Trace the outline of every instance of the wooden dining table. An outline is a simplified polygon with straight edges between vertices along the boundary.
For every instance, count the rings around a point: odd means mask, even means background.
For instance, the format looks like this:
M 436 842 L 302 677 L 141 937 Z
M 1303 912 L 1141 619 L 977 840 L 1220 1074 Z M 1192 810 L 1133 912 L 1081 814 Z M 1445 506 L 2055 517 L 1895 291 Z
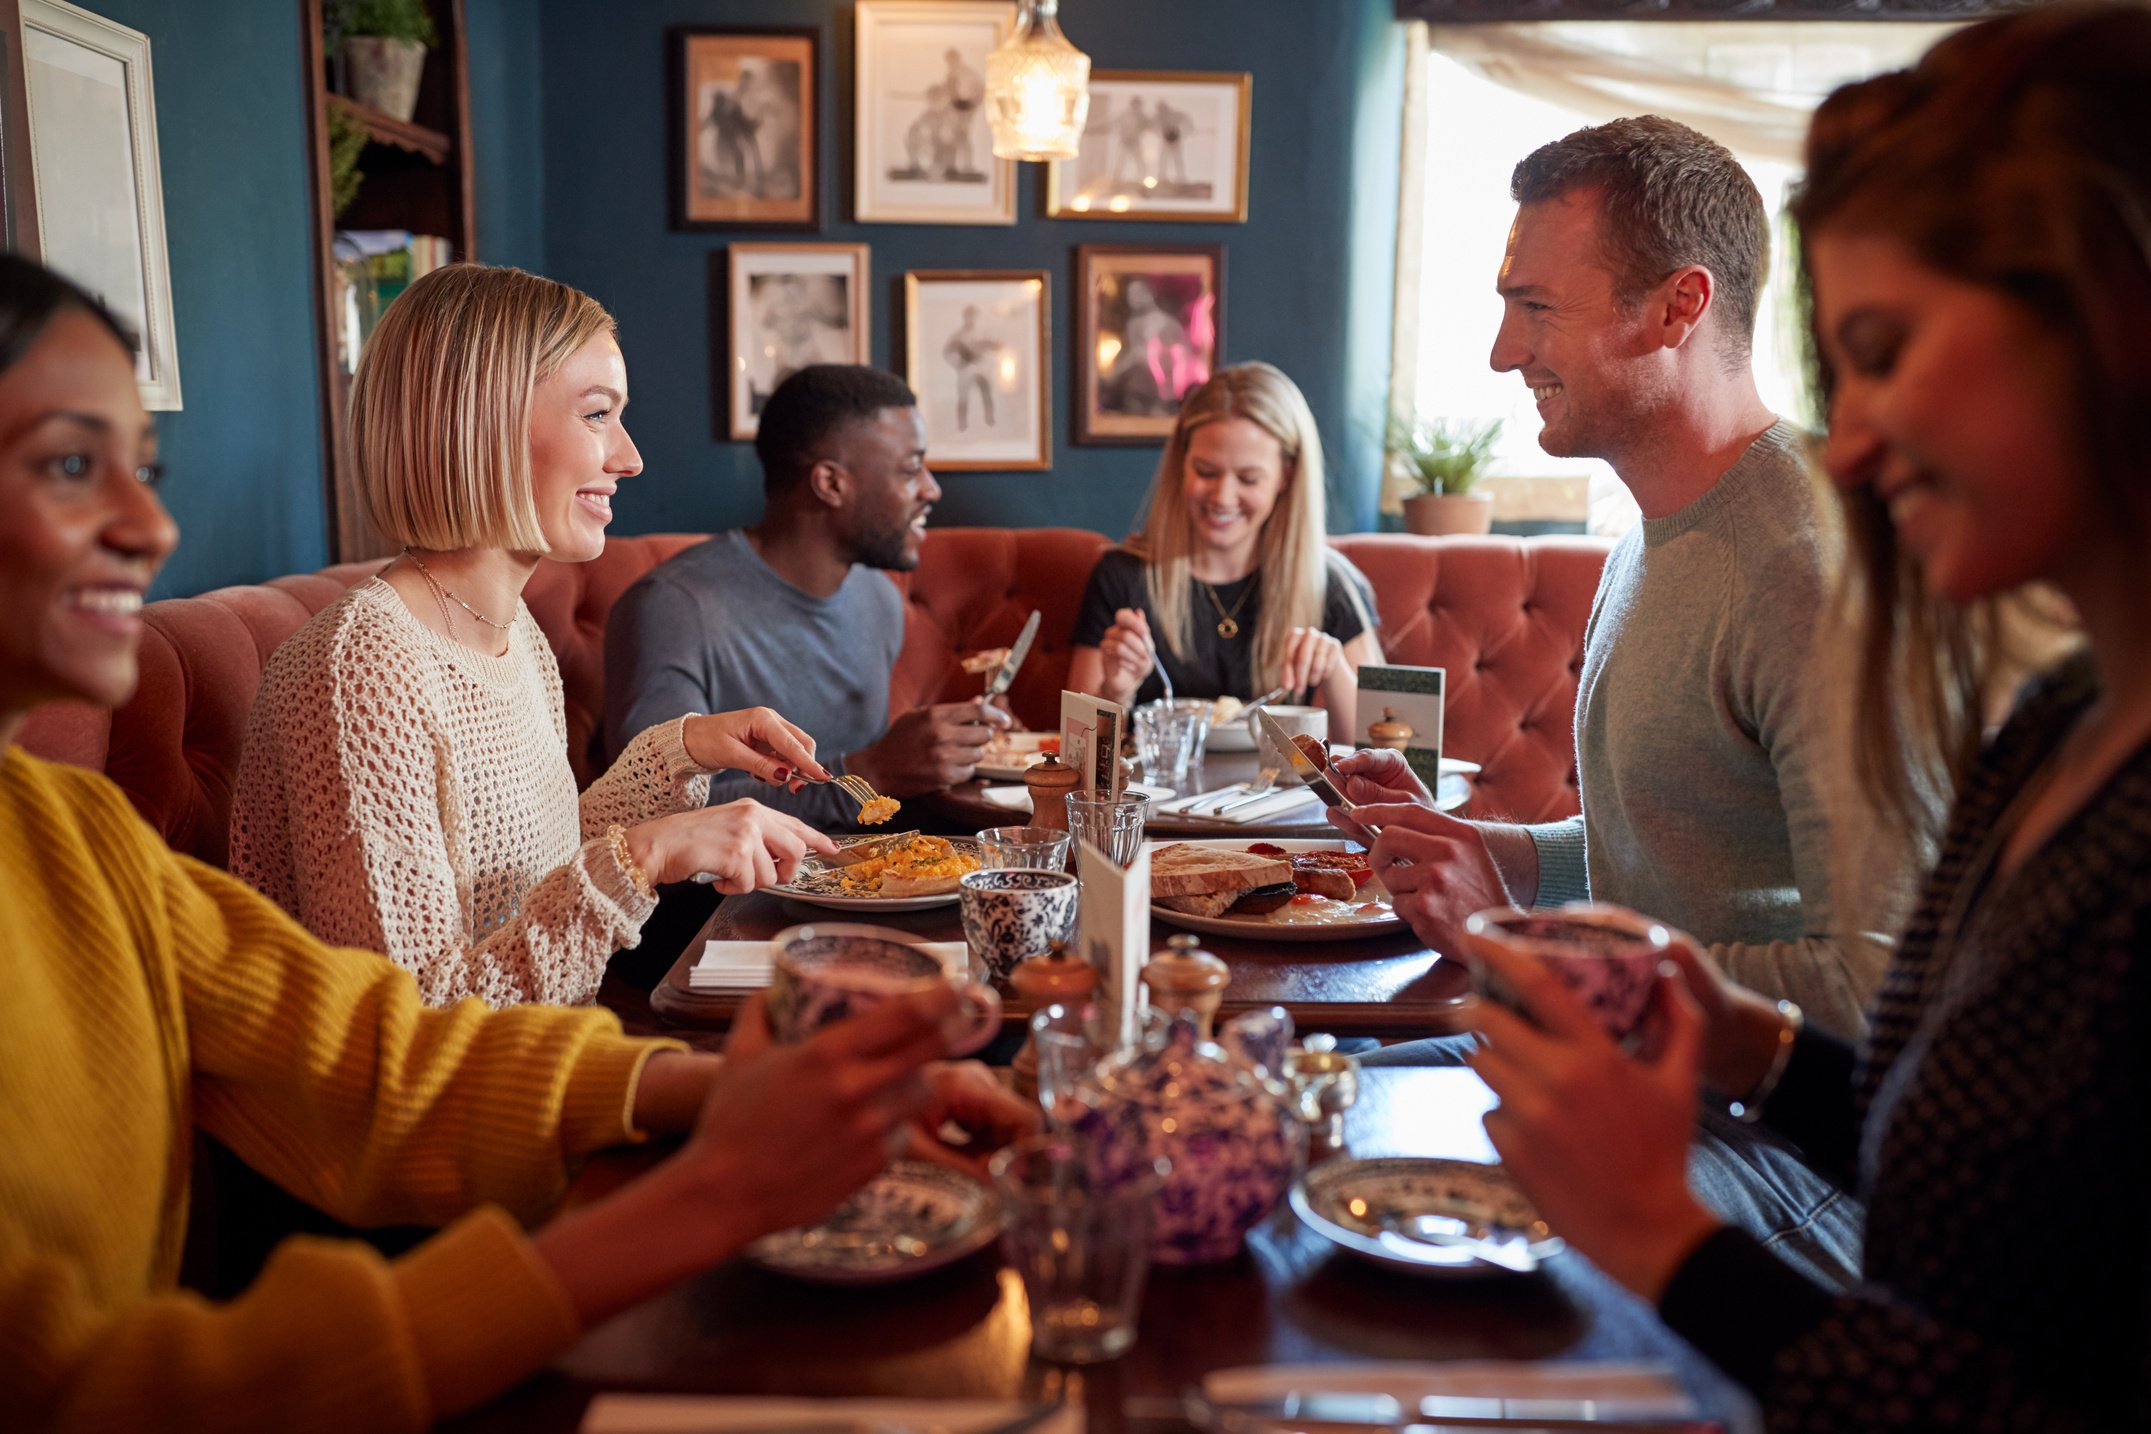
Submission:
M 1019 1280 L 993 1247 L 936 1272 L 896 1284 L 848 1288 L 811 1285 L 734 1261 L 694 1277 L 593 1329 L 552 1367 L 492 1404 L 443 1426 L 453 1430 L 540 1433 L 575 1430 L 591 1397 L 602 1391 L 731 1394 L 1081 1400 L 1093 1434 L 1172 1428 L 1129 1417 L 1126 1402 L 1174 1397 L 1215 1369 L 1252 1364 L 1541 1359 L 1661 1362 L 1683 1384 L 1703 1415 L 1736 1432 L 1757 1428 L 1743 1394 L 1637 1301 L 1573 1250 L 1550 1258 L 1537 1273 L 1461 1279 L 1397 1273 L 1340 1250 L 1282 1206 L 1253 1232 L 1242 1255 L 1209 1265 L 1153 1268 L 1142 1300 L 1137 1344 L 1118 1361 L 1081 1369 L 1048 1364 L 1030 1357 L 1028 1309 Z M 1492 1097 L 1475 1075 L 1463 1069 L 1366 1070 L 1359 1100 L 1346 1114 L 1343 1156 L 1433 1155 L 1491 1160 L 1480 1120 Z

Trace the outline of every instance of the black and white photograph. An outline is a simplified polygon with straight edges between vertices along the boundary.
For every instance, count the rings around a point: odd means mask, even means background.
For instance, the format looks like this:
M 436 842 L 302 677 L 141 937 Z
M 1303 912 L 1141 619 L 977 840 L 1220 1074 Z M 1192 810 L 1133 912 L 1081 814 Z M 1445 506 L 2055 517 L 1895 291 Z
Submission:
M 80 284 L 117 316 L 135 339 L 136 377 L 147 409 L 173 412 L 182 406 L 171 299 L 149 42 L 144 34 L 70 5 L 21 0 L 22 79 L 33 165 L 6 176 L 23 250 Z
M 798 369 L 817 363 L 869 363 L 867 288 L 870 256 L 864 244 L 741 244 L 728 246 L 727 304 L 730 437 L 743 440 L 755 437 L 760 411 L 775 388 Z
M 1044 469 L 1050 459 L 1049 276 L 1043 271 L 980 271 L 911 271 L 905 275 L 904 338 L 907 380 L 918 396 L 928 435 L 928 462 L 936 468 L 953 469 Z
M 1152 443 L 1168 438 L 1183 396 L 1207 380 L 1220 361 L 1223 250 L 1218 246 L 1146 246 L 1092 245 L 1078 248 L 1077 441 L 1083 443 Z
M 680 159 L 678 214 L 683 227 L 718 225 L 812 226 L 818 221 L 816 36 L 814 32 L 696 31 L 678 31 Z
M 985 106 L 986 57 L 1007 36 L 1014 22 L 1015 6 L 971 0 L 859 0 L 857 8 L 855 214 L 859 221 L 949 224 L 1012 224 L 1014 220 L 1014 161 L 995 159 Z
M 1245 73 L 1105 71 L 1092 74 L 1090 111 L 1077 157 L 1048 165 L 1047 212 L 1051 217 L 1190 221 L 1244 221 L 1247 216 L 1247 182 L 1252 76 Z

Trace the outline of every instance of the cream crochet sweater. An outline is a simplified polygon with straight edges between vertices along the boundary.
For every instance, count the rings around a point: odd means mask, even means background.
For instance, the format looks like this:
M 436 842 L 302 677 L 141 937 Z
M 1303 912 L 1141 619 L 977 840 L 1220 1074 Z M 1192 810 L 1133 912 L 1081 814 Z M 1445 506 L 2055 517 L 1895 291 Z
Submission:
M 429 1005 L 475 995 L 496 1006 L 532 1001 L 571 1005 L 593 999 L 611 952 L 634 945 L 656 902 L 640 894 L 611 850 L 606 830 L 704 804 L 710 777 L 687 757 L 680 720 L 642 732 L 580 798 L 567 757 L 563 693 L 557 664 L 539 625 L 520 601 L 503 657 L 481 655 L 419 624 L 390 585 L 373 578 L 324 609 L 281 646 L 267 666 L 246 733 L 232 809 L 231 868 L 326 942 L 381 951 L 414 974 Z

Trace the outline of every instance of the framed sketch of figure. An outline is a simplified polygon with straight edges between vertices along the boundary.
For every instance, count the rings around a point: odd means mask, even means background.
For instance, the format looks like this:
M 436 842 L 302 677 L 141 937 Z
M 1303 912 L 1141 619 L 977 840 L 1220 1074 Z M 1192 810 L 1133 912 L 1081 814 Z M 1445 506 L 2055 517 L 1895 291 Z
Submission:
M 855 217 L 862 222 L 1003 225 L 1014 224 L 1015 162 L 994 158 L 985 109 L 984 78 L 987 55 L 1012 31 L 1016 6 L 994 0 L 856 0 Z
M 912 271 L 905 274 L 904 339 L 906 379 L 918 397 L 927 432 L 929 465 L 946 470 L 1043 469 L 1050 464 L 1050 372 L 1048 275 L 1043 271 Z
M 818 32 L 813 30 L 749 31 L 683 29 L 674 31 L 674 219 L 679 228 L 758 225 L 814 228 L 819 218 L 818 127 Z
M 1182 398 L 1209 378 L 1221 360 L 1224 249 L 1214 245 L 1087 245 L 1078 247 L 1075 389 L 1076 442 L 1087 444 L 1160 444 L 1169 436 Z
M 1248 74 L 1151 71 L 1094 71 L 1090 81 L 1091 107 L 1077 157 L 1048 165 L 1046 212 L 1050 217 L 1244 222 L 1247 217 L 1252 76 Z
M 865 245 L 821 244 L 734 243 L 727 248 L 726 366 L 731 438 L 750 441 L 757 432 L 759 413 L 776 386 L 793 372 L 814 363 L 868 363 L 869 251 Z

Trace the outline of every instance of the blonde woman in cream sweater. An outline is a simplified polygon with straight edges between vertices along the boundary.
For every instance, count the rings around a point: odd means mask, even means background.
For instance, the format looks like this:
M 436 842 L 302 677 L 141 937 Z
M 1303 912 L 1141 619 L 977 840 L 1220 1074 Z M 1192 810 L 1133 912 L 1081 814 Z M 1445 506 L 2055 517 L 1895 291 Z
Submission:
M 806 735 L 766 709 L 684 718 L 638 734 L 606 773 L 579 795 L 567 756 L 562 686 L 553 652 L 520 595 L 541 557 L 586 562 L 602 552 L 613 492 L 642 465 L 621 420 L 628 379 L 610 315 L 577 290 L 515 269 L 453 264 L 421 278 L 388 307 L 354 378 L 350 416 L 353 465 L 378 528 L 405 547 L 400 559 L 314 616 L 271 659 L 248 725 L 232 808 L 231 868 L 326 941 L 380 950 L 412 972 L 429 1004 L 475 995 L 494 1005 L 592 1000 L 612 951 L 633 945 L 656 904 L 654 886 L 709 871 L 727 893 L 788 880 L 806 852 L 833 850 L 826 837 L 749 799 L 706 808 L 710 772 L 738 768 L 775 783 L 827 778 Z

